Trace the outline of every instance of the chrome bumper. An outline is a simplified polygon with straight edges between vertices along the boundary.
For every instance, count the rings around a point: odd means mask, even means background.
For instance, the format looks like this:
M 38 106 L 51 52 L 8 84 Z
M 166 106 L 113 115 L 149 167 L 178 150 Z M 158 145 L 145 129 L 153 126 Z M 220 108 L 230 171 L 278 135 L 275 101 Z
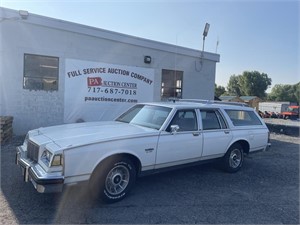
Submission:
M 25 182 L 31 182 L 36 190 L 40 193 L 46 193 L 61 192 L 63 189 L 64 181 L 64 177 L 56 173 L 52 174 L 46 173 L 40 165 L 32 162 L 26 159 L 25 157 L 25 153 L 21 147 L 17 147 L 16 157 L 16 161 L 15 162 L 21 169 L 23 176 Z

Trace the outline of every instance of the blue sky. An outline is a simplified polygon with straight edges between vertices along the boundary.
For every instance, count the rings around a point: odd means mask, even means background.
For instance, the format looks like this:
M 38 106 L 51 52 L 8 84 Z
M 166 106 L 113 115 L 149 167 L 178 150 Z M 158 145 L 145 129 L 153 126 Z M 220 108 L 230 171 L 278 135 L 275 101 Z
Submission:
M 210 23 L 210 29 L 205 42 L 205 51 L 221 54 L 220 63 L 217 64 L 216 83 L 226 87 L 230 76 L 240 74 L 244 71 L 251 71 L 256 70 L 262 73 L 266 73 L 272 80 L 272 87 L 276 84 L 294 84 L 300 81 L 299 45 L 300 33 L 299 23 L 300 19 L 300 0 L 266 0 L 262 1 L 254 0 L 242 0 L 238 1 L 220 0 L 134 0 L 128 1 L 120 0 L 12 0 L 0 0 L 0 6 L 18 10 L 26 10 L 32 13 L 87 25 L 140 37 L 195 49 L 202 50 L 202 33 L 206 22 Z M 218 39 L 220 43 L 216 49 Z

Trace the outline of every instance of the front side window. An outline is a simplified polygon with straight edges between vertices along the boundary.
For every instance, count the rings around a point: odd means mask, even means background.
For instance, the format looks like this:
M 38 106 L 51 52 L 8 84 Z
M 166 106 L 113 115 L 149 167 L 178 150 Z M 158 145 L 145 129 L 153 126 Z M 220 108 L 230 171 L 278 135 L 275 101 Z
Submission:
M 171 130 L 171 126 L 174 125 L 178 125 L 179 127 L 179 132 L 182 131 L 198 131 L 197 118 L 195 110 L 178 110 L 174 116 L 170 124 L 167 129 L 168 132 L 172 131 Z
M 167 99 L 171 97 L 180 98 L 182 98 L 182 89 L 183 75 L 183 71 L 168 70 L 164 69 L 162 71 L 161 96 L 161 99 Z
M 232 122 L 234 126 L 241 126 L 258 125 L 262 125 L 261 121 L 259 119 L 253 111 L 234 110 L 225 110 Z
M 24 54 L 24 68 L 23 87 L 24 89 L 35 90 L 40 90 L 51 91 L 58 90 L 58 85 L 59 63 L 59 58 L 57 57 L 28 54 Z

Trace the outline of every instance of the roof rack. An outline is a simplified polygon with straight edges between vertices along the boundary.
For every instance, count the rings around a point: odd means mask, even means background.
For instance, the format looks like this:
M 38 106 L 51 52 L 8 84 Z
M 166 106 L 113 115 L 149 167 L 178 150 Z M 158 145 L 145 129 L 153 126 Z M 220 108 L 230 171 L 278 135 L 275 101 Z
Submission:
M 170 98 L 169 101 L 173 101 L 175 103 L 176 101 L 181 102 L 192 102 L 196 103 L 211 104 L 215 104 L 230 105 L 234 105 L 238 106 L 249 107 L 249 105 L 245 103 L 239 102 L 227 102 L 211 100 L 195 99 L 182 99 L 174 98 Z

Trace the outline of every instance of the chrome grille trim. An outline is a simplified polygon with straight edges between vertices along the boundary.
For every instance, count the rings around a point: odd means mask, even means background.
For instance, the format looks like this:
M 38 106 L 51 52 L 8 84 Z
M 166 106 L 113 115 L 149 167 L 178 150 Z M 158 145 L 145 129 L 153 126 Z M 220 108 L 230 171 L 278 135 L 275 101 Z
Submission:
M 35 162 L 37 162 L 38 161 L 39 147 L 38 145 L 31 141 L 28 141 L 27 146 L 27 158 L 28 158 L 34 161 Z

